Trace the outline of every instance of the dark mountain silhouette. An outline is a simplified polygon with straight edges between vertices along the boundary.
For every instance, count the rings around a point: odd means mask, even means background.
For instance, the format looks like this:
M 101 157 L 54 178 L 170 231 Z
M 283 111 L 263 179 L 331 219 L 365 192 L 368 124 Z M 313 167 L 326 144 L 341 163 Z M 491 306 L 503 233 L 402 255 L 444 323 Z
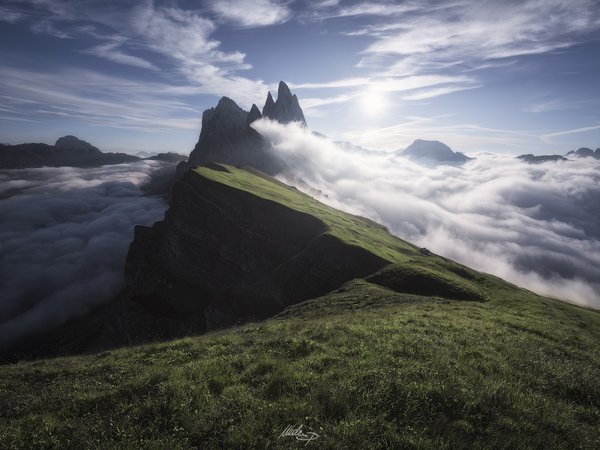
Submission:
M 41 143 L 30 143 L 14 145 L 0 145 L 0 169 L 13 169 L 68 166 L 75 167 L 94 167 L 103 165 L 118 164 L 139 161 L 139 157 L 123 153 L 104 153 L 89 143 L 70 135 L 59 138 L 54 146 Z
M 472 159 L 459 152 L 455 152 L 444 143 L 437 141 L 432 141 L 417 139 L 413 143 L 400 153 L 403 156 L 421 163 L 436 165 L 440 164 L 451 165 L 460 165 Z
M 222 97 L 216 107 L 204 111 L 202 119 L 202 128 L 198 142 L 191 153 L 187 163 L 181 163 L 177 173 L 182 176 L 185 171 L 198 165 L 213 162 L 231 164 L 239 166 L 250 166 L 272 175 L 279 173 L 285 167 L 284 163 L 268 151 L 269 145 L 258 132 L 250 127 L 253 122 L 263 117 L 285 124 L 294 121 L 307 125 L 296 95 L 292 95 L 288 86 L 282 80 L 279 84 L 277 101 L 274 101 L 269 91 L 262 113 L 257 106 L 253 104 L 249 112 L 242 109 L 234 101 L 227 97 Z
M 582 147 L 574 151 L 570 151 L 563 156 L 561 155 L 540 155 L 526 154 L 518 156 L 517 158 L 528 163 L 541 163 L 546 162 L 567 161 L 570 159 L 567 157 L 589 157 L 597 159 L 600 159 L 600 148 L 596 149 L 595 151 L 589 148 Z
M 160 153 L 143 159 L 147 160 L 151 160 L 167 162 L 172 163 L 176 163 L 187 160 L 188 157 L 177 153 L 168 152 L 166 153 Z
M 305 118 L 302 109 L 300 108 L 297 96 L 292 94 L 287 84 L 281 81 L 278 88 L 278 96 L 277 101 L 273 103 L 273 99 L 269 92 L 263 111 L 263 117 L 275 120 L 281 123 L 298 122 L 306 126 Z
M 568 156 L 588 157 L 592 157 L 596 159 L 600 159 L 600 148 L 597 148 L 595 151 L 589 148 L 582 147 L 575 151 L 570 151 L 565 155 Z
M 532 164 L 539 163 L 548 162 L 567 161 L 567 158 L 560 155 L 541 155 L 525 154 L 517 157 L 519 159 L 528 163 L 534 163 Z

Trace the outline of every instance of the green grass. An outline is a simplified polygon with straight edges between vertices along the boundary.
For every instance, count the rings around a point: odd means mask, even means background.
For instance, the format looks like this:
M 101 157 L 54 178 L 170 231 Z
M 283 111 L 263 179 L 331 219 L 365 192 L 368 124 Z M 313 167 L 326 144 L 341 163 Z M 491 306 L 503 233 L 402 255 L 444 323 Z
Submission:
M 278 436 L 289 425 L 309 427 L 320 436 L 308 448 L 417 448 L 446 449 L 469 448 L 600 448 L 600 313 L 545 298 L 439 257 L 405 253 L 397 238 L 369 236 L 366 246 L 398 241 L 398 259 L 368 280 L 353 280 L 332 293 L 287 308 L 274 318 L 200 336 L 89 355 L 0 366 L 0 448 L 240 448 L 305 448 L 303 443 Z M 246 190 L 310 213 L 313 201 L 292 190 L 275 188 L 237 170 L 209 175 L 238 188 L 250 183 Z M 319 216 L 345 237 L 344 220 L 366 232 L 372 224 L 319 205 Z
M 294 448 L 301 445 L 291 438 L 276 439 L 288 424 L 306 424 L 321 436 L 309 445 L 315 448 L 596 448 L 600 447 L 600 332 L 599 314 L 553 300 L 543 299 L 523 291 L 507 300 L 502 290 L 492 291 L 490 302 L 451 301 L 439 298 L 396 293 L 363 281 L 354 281 L 330 295 L 293 306 L 275 319 L 191 338 L 86 356 L 16 364 L 0 367 L 0 445 L 9 448 L 86 447 L 109 448 Z
M 297 211 L 313 215 L 325 223 L 329 228 L 328 233 L 351 245 L 359 246 L 384 259 L 391 262 L 402 262 L 407 260 L 408 256 L 419 253 L 417 247 L 392 235 L 382 226 L 368 219 L 346 213 L 327 206 L 299 191 L 251 169 L 242 169 L 227 165 L 221 165 L 226 171 L 215 170 L 208 167 L 198 167 L 195 171 L 200 175 L 210 180 L 250 193 L 259 197 L 279 203 Z

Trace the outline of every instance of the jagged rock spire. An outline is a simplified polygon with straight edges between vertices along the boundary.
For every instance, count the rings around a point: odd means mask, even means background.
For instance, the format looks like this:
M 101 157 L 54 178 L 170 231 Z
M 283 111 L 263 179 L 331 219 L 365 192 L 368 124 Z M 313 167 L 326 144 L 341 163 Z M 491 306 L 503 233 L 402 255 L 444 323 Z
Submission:
M 300 107 L 297 96 L 292 94 L 289 88 L 285 82 L 280 81 L 278 88 L 278 97 L 276 102 L 273 102 L 273 99 L 269 91 L 263 112 L 263 117 L 269 118 L 285 124 L 294 121 L 306 126 L 306 121 L 303 113 Z
M 265 104 L 263 108 L 262 115 L 264 117 L 270 118 L 272 117 L 275 110 L 275 103 L 271 94 L 269 90 Z
M 253 104 L 249 113 L 246 121 L 246 125 L 249 126 L 255 121 L 261 118 L 262 116 L 260 111 L 256 105 L 257 104 Z
M 250 166 L 271 174 L 278 174 L 285 166 L 278 156 L 269 151 L 270 145 L 257 131 L 250 127 L 251 123 L 263 117 L 285 124 L 294 121 L 306 126 L 306 122 L 296 95 L 292 94 L 288 86 L 282 80 L 278 87 L 278 97 L 276 102 L 269 91 L 262 113 L 254 103 L 249 113 L 242 109 L 231 99 L 223 96 L 215 107 L 204 111 L 202 119 L 202 127 L 199 139 L 187 162 L 178 167 L 178 173 L 183 174 L 188 168 L 209 162 L 217 162 L 242 166 Z

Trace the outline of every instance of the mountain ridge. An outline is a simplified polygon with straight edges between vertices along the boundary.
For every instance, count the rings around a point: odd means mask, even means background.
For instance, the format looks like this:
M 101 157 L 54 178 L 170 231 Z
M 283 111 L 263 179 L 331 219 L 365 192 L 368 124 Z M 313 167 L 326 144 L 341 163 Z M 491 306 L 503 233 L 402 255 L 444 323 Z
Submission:
M 28 143 L 12 145 L 6 144 L 0 144 L 0 169 L 19 169 L 49 167 L 71 167 L 88 168 L 108 165 L 128 163 L 145 160 L 158 160 L 166 162 L 178 162 L 187 157 L 173 153 L 161 153 L 143 158 L 125 153 L 103 152 L 91 144 L 72 135 L 67 135 L 57 139 L 54 145 L 42 143 Z

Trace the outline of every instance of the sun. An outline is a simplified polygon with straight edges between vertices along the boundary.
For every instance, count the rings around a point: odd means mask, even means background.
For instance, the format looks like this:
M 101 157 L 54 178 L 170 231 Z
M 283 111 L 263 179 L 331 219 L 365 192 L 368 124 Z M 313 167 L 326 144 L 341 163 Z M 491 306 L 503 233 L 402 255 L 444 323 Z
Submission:
M 384 113 L 387 108 L 387 101 L 386 97 L 384 93 L 379 91 L 369 90 L 360 95 L 359 99 L 362 109 L 365 114 L 373 116 L 378 115 Z

